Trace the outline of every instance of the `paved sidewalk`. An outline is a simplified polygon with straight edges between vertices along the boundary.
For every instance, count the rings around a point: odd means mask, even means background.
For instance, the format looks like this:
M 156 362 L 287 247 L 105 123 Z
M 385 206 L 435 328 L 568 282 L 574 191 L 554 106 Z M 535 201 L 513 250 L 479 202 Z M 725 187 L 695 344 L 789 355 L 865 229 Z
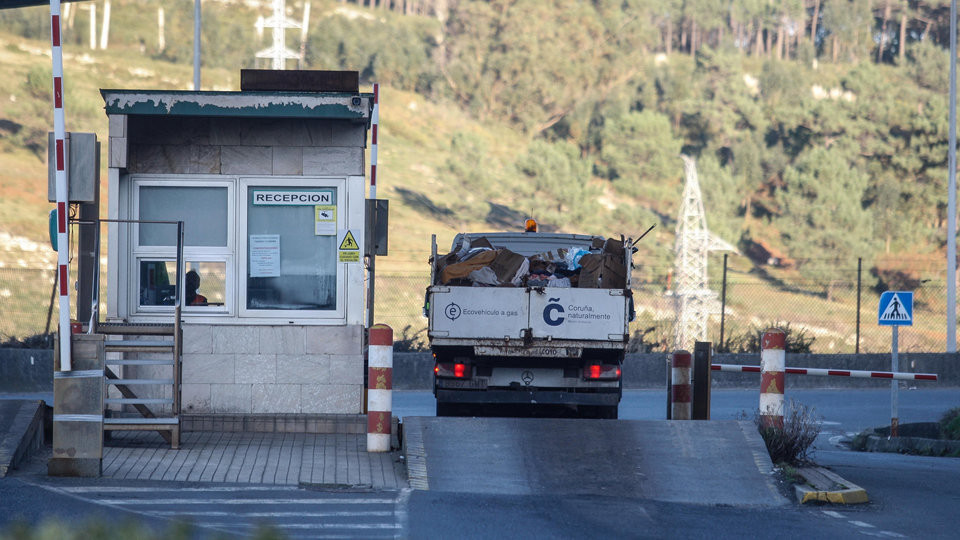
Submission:
M 380 453 L 366 453 L 366 434 L 344 434 L 225 432 L 192 431 L 181 434 L 181 449 L 174 450 L 155 432 L 115 432 L 105 445 L 102 466 L 102 478 L 121 479 L 295 485 L 326 487 L 362 486 L 377 489 L 397 489 L 408 487 L 405 469 L 398 452 Z

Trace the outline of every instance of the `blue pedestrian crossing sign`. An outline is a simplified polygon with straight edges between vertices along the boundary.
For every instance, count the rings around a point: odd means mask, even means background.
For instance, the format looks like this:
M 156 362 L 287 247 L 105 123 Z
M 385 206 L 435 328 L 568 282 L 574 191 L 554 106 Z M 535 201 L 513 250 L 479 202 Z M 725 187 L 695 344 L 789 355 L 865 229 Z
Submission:
M 878 310 L 878 324 L 882 326 L 910 326 L 913 322 L 913 291 L 887 291 L 881 294 Z

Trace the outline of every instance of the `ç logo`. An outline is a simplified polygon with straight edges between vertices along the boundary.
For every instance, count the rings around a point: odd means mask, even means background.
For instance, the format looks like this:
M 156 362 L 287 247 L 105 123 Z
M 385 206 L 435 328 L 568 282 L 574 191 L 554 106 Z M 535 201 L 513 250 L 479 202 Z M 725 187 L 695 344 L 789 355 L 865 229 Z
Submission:
M 452 321 L 457 319 L 461 315 L 462 311 L 459 305 L 453 303 L 449 303 L 444 310 L 445 315 Z
M 530 386 L 534 379 L 534 375 L 532 371 L 528 370 L 524 370 L 521 375 L 521 379 L 526 386 Z
M 546 305 L 543 312 L 543 318 L 546 324 L 553 326 L 558 326 L 563 323 L 564 318 L 561 314 L 565 313 L 562 305 L 558 303 L 560 299 L 558 298 L 549 298 L 548 301 L 552 303 Z

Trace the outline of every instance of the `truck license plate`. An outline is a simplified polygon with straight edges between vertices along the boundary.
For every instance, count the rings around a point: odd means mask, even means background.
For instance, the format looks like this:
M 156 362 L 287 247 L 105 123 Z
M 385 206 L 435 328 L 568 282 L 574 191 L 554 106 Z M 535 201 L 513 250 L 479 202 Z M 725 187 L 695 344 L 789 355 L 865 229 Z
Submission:
M 450 389 L 474 389 L 485 390 L 487 387 L 487 379 L 470 379 L 468 380 L 447 380 L 443 381 L 442 387 Z

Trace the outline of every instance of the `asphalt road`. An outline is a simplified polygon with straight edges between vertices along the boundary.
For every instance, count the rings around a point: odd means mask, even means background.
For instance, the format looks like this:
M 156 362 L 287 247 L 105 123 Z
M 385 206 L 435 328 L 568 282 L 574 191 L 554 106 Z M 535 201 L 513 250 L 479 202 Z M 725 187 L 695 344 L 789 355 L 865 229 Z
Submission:
M 863 487 L 871 498 L 870 504 L 853 506 L 790 506 L 777 509 L 724 507 L 660 502 L 642 498 L 622 498 L 493 496 L 482 494 L 415 492 L 409 503 L 410 529 L 414 537 L 436 531 L 452 534 L 464 532 L 455 522 L 447 523 L 442 517 L 447 511 L 456 512 L 463 522 L 480 523 L 476 538 L 503 535 L 516 538 L 518 529 L 534 538 L 599 536 L 646 537 L 739 538 L 746 537 L 831 538 L 855 535 L 894 538 L 956 538 L 955 516 L 960 504 L 960 459 L 852 452 L 840 443 L 842 439 L 867 428 L 889 425 L 891 392 L 888 387 L 873 389 L 843 390 L 788 390 L 788 398 L 808 407 L 822 420 L 822 431 L 812 456 L 818 464 L 833 469 L 846 479 Z M 899 415 L 901 423 L 938 421 L 945 410 L 960 405 L 960 388 L 903 388 L 899 391 Z M 727 389 L 713 391 L 711 419 L 726 420 L 752 415 L 757 406 L 758 391 Z M 620 413 L 620 419 L 663 419 L 666 408 L 664 390 L 625 391 Z M 396 392 L 393 411 L 400 416 L 431 415 L 435 403 L 430 392 Z M 491 522 L 478 508 L 497 513 L 502 518 Z
M 868 505 L 846 507 L 785 505 L 773 508 L 655 501 L 641 491 L 624 489 L 611 496 L 602 493 L 603 475 L 620 487 L 633 471 L 618 471 L 605 464 L 595 468 L 600 474 L 583 480 L 587 466 L 556 472 L 550 483 L 566 479 L 566 489 L 534 493 L 489 489 L 498 479 L 484 479 L 487 489 L 462 492 L 444 490 L 342 493 L 248 488 L 204 483 L 155 485 L 132 482 L 121 483 L 79 479 L 48 479 L 41 461 L 0 480 L 0 532 L 17 519 L 36 524 L 53 516 L 70 523 L 81 523 L 92 517 L 122 521 L 130 519 L 157 530 L 167 530 L 174 519 L 188 519 L 204 527 L 196 537 L 250 537 L 259 523 L 272 523 L 292 537 L 507 538 L 682 537 L 699 538 L 829 538 L 859 536 L 898 538 L 956 538 L 955 512 L 960 506 L 960 459 L 855 453 L 836 445 L 841 436 L 889 422 L 889 388 L 873 390 L 795 390 L 787 396 L 812 407 L 823 417 L 824 430 L 813 458 L 866 489 L 872 500 Z M 949 407 L 960 405 L 960 389 L 924 389 L 900 391 L 900 422 L 935 421 Z M 621 418 L 644 420 L 662 419 L 665 408 L 663 391 L 627 391 L 622 405 Z M 713 393 L 713 419 L 731 420 L 756 408 L 757 392 L 745 390 L 720 390 Z M 395 392 L 394 409 L 399 416 L 432 416 L 434 403 L 429 392 Z M 464 455 L 458 467 L 477 469 L 469 455 Z M 562 444 L 575 445 L 576 441 L 565 439 Z

